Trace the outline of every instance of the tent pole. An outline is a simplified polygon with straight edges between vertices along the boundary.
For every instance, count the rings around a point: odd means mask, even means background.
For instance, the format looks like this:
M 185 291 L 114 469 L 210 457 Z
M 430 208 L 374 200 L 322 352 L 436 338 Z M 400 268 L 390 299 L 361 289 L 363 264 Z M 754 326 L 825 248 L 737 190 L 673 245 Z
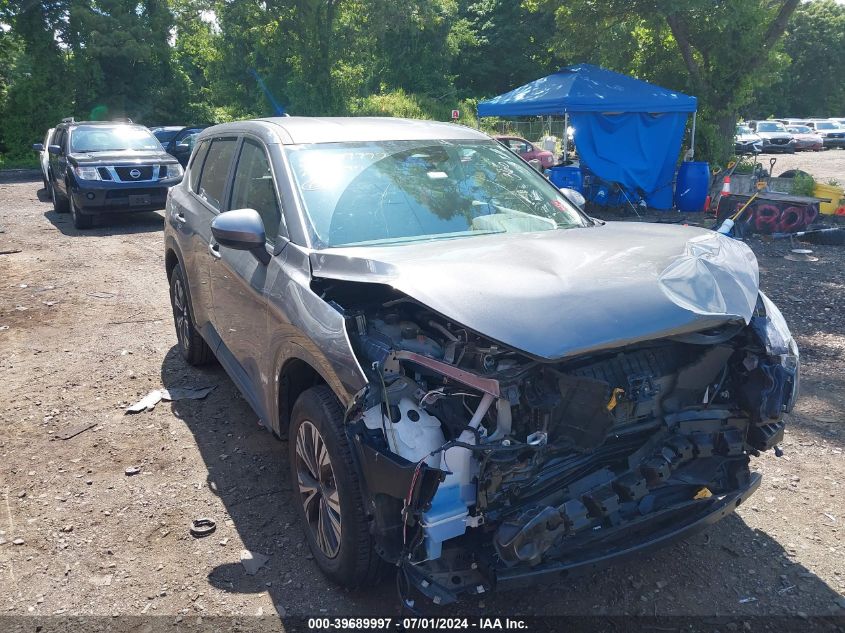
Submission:
M 563 145 L 563 161 L 565 165 L 568 158 L 568 114 L 566 111 L 564 114 Z
M 691 158 L 695 159 L 694 158 L 695 146 L 696 119 L 697 115 L 697 111 L 693 113 L 693 117 L 691 135 Z

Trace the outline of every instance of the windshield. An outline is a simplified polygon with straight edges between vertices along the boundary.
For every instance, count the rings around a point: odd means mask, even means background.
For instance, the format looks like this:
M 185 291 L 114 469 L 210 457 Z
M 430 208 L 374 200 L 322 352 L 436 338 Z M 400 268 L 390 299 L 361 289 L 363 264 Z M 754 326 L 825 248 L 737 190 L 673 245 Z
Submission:
M 816 129 L 828 130 L 837 129 L 839 128 L 835 123 L 831 122 L 819 121 L 821 122 L 815 122 Z
M 791 133 L 800 133 L 798 134 L 806 133 L 810 133 L 811 129 L 806 126 L 792 126 L 787 129 Z
M 786 132 L 785 128 L 782 123 L 776 122 L 759 122 L 757 125 L 757 132 Z
M 313 233 L 321 246 L 332 247 L 368 244 L 388 244 L 499 233 L 521 233 L 585 226 L 584 217 L 537 172 L 501 145 L 493 141 L 445 140 L 423 140 L 320 144 L 289 147 L 290 160 L 295 178 Z
M 737 126 L 736 131 L 736 135 L 748 135 L 753 134 L 752 129 L 746 126 Z
M 83 125 L 75 128 L 71 131 L 70 142 L 71 151 L 83 153 L 128 150 L 161 150 L 160 144 L 150 131 L 146 127 L 121 125 L 111 126 L 93 125 L 87 126 Z

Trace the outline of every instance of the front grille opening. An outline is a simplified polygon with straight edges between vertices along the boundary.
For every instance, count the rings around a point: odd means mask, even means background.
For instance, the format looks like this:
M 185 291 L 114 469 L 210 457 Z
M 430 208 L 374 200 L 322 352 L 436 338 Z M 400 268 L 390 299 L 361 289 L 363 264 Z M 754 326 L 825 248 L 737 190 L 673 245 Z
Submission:
M 151 180 L 153 173 L 153 166 L 147 165 L 148 166 L 126 167 L 115 167 L 116 172 L 121 181 L 127 182 L 131 182 L 147 180 Z
M 101 180 L 107 181 L 111 181 L 112 177 L 109 171 L 106 167 L 98 167 L 98 172 Z

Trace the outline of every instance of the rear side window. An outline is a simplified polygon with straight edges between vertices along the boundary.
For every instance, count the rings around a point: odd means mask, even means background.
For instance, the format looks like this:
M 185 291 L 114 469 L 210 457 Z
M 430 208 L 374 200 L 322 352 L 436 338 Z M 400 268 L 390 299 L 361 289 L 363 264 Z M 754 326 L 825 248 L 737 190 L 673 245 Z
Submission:
M 198 192 L 199 181 L 202 170 L 204 160 L 208 151 L 209 142 L 204 140 L 197 149 L 190 164 L 190 187 L 193 192 Z
M 65 130 L 61 129 L 55 133 L 55 138 L 52 143 L 60 146 L 64 151 L 64 146 Z
M 268 157 L 261 145 L 254 141 L 246 138 L 241 151 L 234 180 L 231 209 L 251 208 L 258 212 L 262 219 L 268 241 L 273 242 L 278 233 L 281 213 L 275 191 L 275 187 Z
M 203 167 L 197 191 L 200 196 L 216 209 L 221 209 L 228 174 L 236 146 L 236 139 L 216 139 L 211 142 Z

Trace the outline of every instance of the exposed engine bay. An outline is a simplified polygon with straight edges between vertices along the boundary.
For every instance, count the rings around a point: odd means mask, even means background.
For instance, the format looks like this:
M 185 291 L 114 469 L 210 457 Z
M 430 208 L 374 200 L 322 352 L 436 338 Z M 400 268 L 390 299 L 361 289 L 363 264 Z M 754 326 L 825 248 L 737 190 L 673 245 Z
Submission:
M 777 446 L 784 434 L 783 412 L 790 410 L 798 389 L 798 351 L 776 307 L 762 294 L 750 323 L 732 321 L 712 330 L 655 340 L 556 362 L 539 360 L 495 342 L 432 311 L 387 286 L 369 285 L 365 294 L 356 283 L 328 282 L 320 291 L 344 316 L 349 340 L 369 383 L 347 412 L 348 435 L 357 455 L 368 498 L 371 528 L 381 555 L 399 567 L 406 581 L 439 603 L 451 602 L 461 593 L 480 593 L 505 582 L 548 573 L 558 574 L 642 541 L 651 540 L 729 503 L 722 517 L 757 487 L 760 478 L 749 470 L 750 457 Z

